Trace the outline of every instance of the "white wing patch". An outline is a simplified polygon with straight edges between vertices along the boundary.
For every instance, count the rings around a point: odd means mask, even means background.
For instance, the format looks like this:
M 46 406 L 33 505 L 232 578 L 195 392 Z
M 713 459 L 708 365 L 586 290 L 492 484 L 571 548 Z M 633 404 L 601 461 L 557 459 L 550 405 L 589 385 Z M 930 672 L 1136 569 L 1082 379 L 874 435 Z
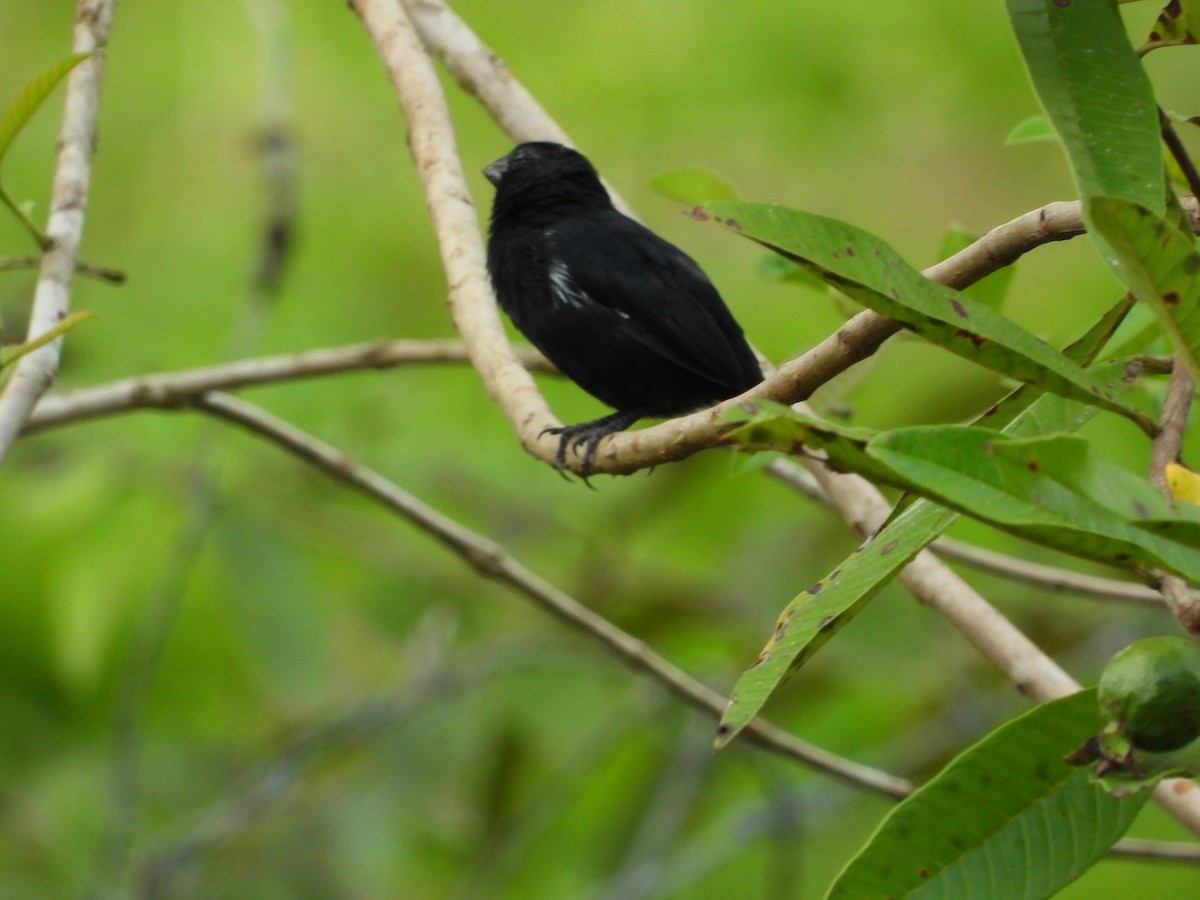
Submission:
M 587 298 L 573 283 L 566 265 L 557 259 L 551 263 L 549 270 L 549 278 L 555 305 L 560 307 L 580 309 L 584 307 Z

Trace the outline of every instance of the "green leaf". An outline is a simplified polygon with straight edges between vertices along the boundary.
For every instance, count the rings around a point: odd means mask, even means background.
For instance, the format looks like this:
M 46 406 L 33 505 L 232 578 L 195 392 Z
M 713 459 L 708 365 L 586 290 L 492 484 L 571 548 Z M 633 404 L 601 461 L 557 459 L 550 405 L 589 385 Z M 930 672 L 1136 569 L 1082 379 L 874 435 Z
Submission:
M 1166 46 L 1200 43 L 1200 4 L 1195 0 L 1173 0 L 1167 4 L 1157 19 L 1145 43 L 1138 52 L 1143 55 L 1154 49 Z
M 845 625 L 923 548 L 933 541 L 958 518 L 958 513 L 920 498 L 892 516 L 882 529 L 840 564 L 828 577 L 799 595 L 785 607 L 757 662 L 739 677 L 719 726 L 715 744 L 717 750 L 733 739 L 758 712 L 781 683 Z M 998 403 L 980 420 L 989 427 L 1016 435 L 1035 435 L 1050 430 L 1068 430 L 1081 424 L 1086 406 L 1023 386 Z M 1132 298 L 1121 298 L 1085 335 L 1062 351 L 1070 358 L 1084 364 L 1093 361 L 1134 305 Z
M 780 405 L 771 405 L 725 435 L 727 439 L 749 449 L 797 452 L 801 448 L 822 451 L 838 471 L 854 471 L 873 481 L 911 491 L 1015 535 L 1083 557 L 1122 567 L 1166 568 L 1197 584 L 1200 578 L 1200 509 L 1187 505 L 1177 512 L 1149 482 L 1099 456 L 1087 440 L 1063 434 L 1031 438 L 1006 438 L 989 429 L 958 425 L 913 426 L 883 432 L 865 441 L 861 431 L 817 421 Z
M 1087 771 L 1065 763 L 1062 757 L 1095 733 L 1100 722 L 1094 689 L 1036 707 L 1002 726 L 955 759 L 932 780 L 892 810 L 862 852 L 850 862 L 828 893 L 829 900 L 860 900 L 910 897 L 985 900 L 1037 900 L 1049 897 L 1089 868 L 1126 832 L 1147 796 L 1112 799 L 1091 780 Z
M 33 340 L 18 345 L 0 346 L 0 370 L 25 355 L 55 340 L 82 321 L 94 317 L 94 313 L 90 311 L 80 311 L 67 316 L 56 325 Z
M 0 161 L 4 157 L 12 142 L 63 77 L 80 62 L 92 55 L 92 52 L 71 54 L 33 78 L 22 87 L 14 99 L 0 115 Z
M 1200 115 L 1188 115 L 1170 110 L 1163 110 L 1166 116 L 1173 124 L 1188 124 L 1200 126 Z
M 778 282 L 799 284 L 823 292 L 827 290 L 825 282 L 804 267 L 776 253 L 770 253 L 765 255 L 760 259 L 756 270 L 758 275 L 765 280 Z
M 1009 265 L 997 270 L 964 289 L 962 293 L 989 308 L 998 311 L 1002 309 L 1009 288 L 1015 273 L 1015 265 Z M 969 231 L 957 224 L 952 224 L 943 236 L 942 242 L 938 252 L 938 259 L 943 260 L 966 248 L 979 239 L 980 235 Z
M 1013 127 L 1005 138 L 1005 145 L 1015 145 L 1034 142 L 1057 141 L 1058 137 L 1048 117 L 1043 114 L 1037 114 L 1023 120 Z
M 730 182 L 720 175 L 710 170 L 699 168 L 678 168 L 661 173 L 650 180 L 650 185 L 665 196 L 691 206 L 713 201 L 735 201 L 740 199 L 740 195 Z
M 771 635 L 755 663 L 740 676 L 733 689 L 717 731 L 715 750 L 724 747 L 751 721 L 782 682 L 809 659 L 845 626 L 921 551 L 958 517 L 956 513 L 922 500 L 912 504 L 893 518 L 874 538 L 866 542 L 827 576 L 793 599 L 780 614 Z
M 1104 237 L 1119 261 L 1122 273 L 1132 291 L 1152 308 L 1175 350 L 1184 360 L 1194 381 L 1200 383 L 1200 257 L 1193 234 L 1181 230 L 1165 218 L 1146 208 L 1117 197 L 1094 196 L 1087 203 L 1094 226 Z
M 1010 533 L 1080 556 L 1123 567 L 1166 568 L 1195 583 L 1200 583 L 1200 515 L 1182 508 L 1177 514 L 1149 482 L 1103 459 L 1086 440 L 1067 435 L 1006 440 L 985 429 L 956 426 L 919 426 L 886 432 L 871 440 L 866 450 L 876 466 L 883 464 L 895 474 L 897 483 Z
M 1065 148 L 1082 198 L 1103 194 L 1124 198 L 1157 212 L 1163 212 L 1166 189 L 1155 100 L 1151 85 L 1129 41 L 1115 4 L 1108 0 L 1076 0 L 1067 4 L 1053 0 L 1007 0 L 1011 21 L 1036 91 Z
M 887 243 L 853 226 L 834 219 L 772 205 L 749 203 L 715 203 L 696 208 L 693 215 L 706 220 L 710 219 L 807 267 L 828 283 L 877 312 L 912 329 L 926 339 L 965 358 L 1024 383 L 1034 383 L 1048 391 L 1100 406 L 1135 421 L 1146 433 L 1155 433 L 1155 426 L 1144 414 L 1119 402 L 1107 385 L 1013 322 L 976 301 L 928 279 L 904 262 Z

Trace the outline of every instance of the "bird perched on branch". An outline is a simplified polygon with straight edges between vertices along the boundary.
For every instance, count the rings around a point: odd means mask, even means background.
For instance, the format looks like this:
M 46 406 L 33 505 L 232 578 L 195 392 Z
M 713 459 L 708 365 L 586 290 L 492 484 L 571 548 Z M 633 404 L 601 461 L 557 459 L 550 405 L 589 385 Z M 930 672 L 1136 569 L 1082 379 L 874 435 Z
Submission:
M 491 216 L 487 266 L 499 303 L 519 330 L 572 381 L 616 411 L 595 420 L 546 431 L 560 437 L 554 465 L 562 471 L 567 449 L 583 450 L 579 470 L 586 478 L 597 443 L 605 436 L 626 429 L 641 418 L 677 416 L 742 393 L 763 380 L 761 369 L 741 330 L 714 287 L 696 263 L 679 249 L 615 209 L 591 162 L 576 151 L 552 142 L 525 142 L 482 171 L 497 190 Z

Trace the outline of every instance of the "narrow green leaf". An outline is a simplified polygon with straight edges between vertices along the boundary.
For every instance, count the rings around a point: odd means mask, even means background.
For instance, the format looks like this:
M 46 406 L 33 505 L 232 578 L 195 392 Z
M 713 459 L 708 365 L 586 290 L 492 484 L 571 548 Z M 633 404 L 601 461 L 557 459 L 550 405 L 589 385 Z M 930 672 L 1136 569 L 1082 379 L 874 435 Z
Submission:
M 713 201 L 735 201 L 740 199 L 740 195 L 730 182 L 722 176 L 710 170 L 698 168 L 677 168 L 657 175 L 650 180 L 650 185 L 662 194 L 672 199 L 691 206 Z
M 1150 434 L 1156 429 L 1143 413 L 1120 403 L 1107 385 L 1013 322 L 976 301 L 922 276 L 881 240 L 845 222 L 773 205 L 746 203 L 715 203 L 696 208 L 693 215 L 706 220 L 710 219 L 807 267 L 828 283 L 877 312 L 904 325 L 932 342 L 972 361 L 1024 383 L 1035 383 L 1042 389 L 1093 404 L 1129 418 Z
M 1115 4 L 1109 0 L 1007 0 L 1010 16 L 1024 59 L 1040 99 L 1062 141 L 1083 199 L 1099 194 L 1122 197 L 1159 213 L 1163 212 L 1166 189 L 1155 101 L 1151 85 L 1129 41 Z
M 1188 115 L 1169 110 L 1164 110 L 1165 114 L 1170 121 L 1176 124 L 1190 124 L 1196 126 L 1200 126 L 1200 115 Z
M 0 160 L 2 160 L 12 142 L 63 77 L 80 62 L 90 56 L 91 52 L 73 54 L 64 58 L 33 78 L 23 86 L 12 101 L 0 115 Z
M 822 451 L 837 470 L 853 471 L 873 481 L 912 491 L 1002 530 L 1076 555 L 1122 567 L 1167 568 L 1193 582 L 1200 584 L 1200 508 L 1182 507 L 1178 512 L 1145 480 L 1101 457 L 1086 440 L 1062 434 L 1031 438 L 1004 438 L 988 428 L 950 425 L 904 427 L 881 433 L 864 442 L 861 432 L 818 421 L 779 405 L 771 405 L 725 436 L 748 449 L 796 452 L 801 448 Z
M 1132 291 L 1152 308 L 1176 351 L 1184 360 L 1194 381 L 1200 382 L 1200 255 L 1194 235 L 1178 228 L 1170 221 L 1146 208 L 1117 197 L 1095 196 L 1087 202 L 1094 227 L 1101 232 L 1120 262 L 1122 273 Z
M 958 513 L 921 498 L 896 511 L 880 531 L 841 563 L 828 577 L 796 597 L 785 607 L 757 662 L 739 677 L 719 726 L 715 745 L 718 749 L 731 741 L 758 712 L 781 683 L 842 628 L 923 548 L 933 541 L 958 518 Z M 1050 430 L 1070 430 L 1082 423 L 1087 406 L 1046 394 L 1027 386 L 1012 392 L 982 418 L 981 423 L 1014 435 L 1035 435 Z M 1087 333 L 1062 351 L 1081 365 L 1092 362 L 1135 304 L 1127 295 L 1099 319 Z
M 1195 583 L 1200 581 L 1200 511 L 1173 511 L 1160 493 L 1145 480 L 1101 458 L 1087 441 L 1068 435 L 1006 440 L 985 429 L 956 426 L 920 426 L 889 431 L 871 440 L 866 449 L 875 462 L 890 468 L 901 485 L 1013 534 L 1077 555 L 1123 567 L 1166 568 Z
M 68 315 L 56 325 L 33 340 L 18 345 L 0 346 L 0 370 L 25 355 L 57 339 L 79 323 L 94 316 L 91 311 L 81 311 Z
M 830 900 L 872 900 L 910 897 L 985 900 L 1040 900 L 1051 896 L 1090 867 L 1126 832 L 1148 795 L 1114 799 L 1092 782 L 1088 771 L 1066 764 L 1062 758 L 1096 732 L 1100 724 L 1094 689 L 1036 707 L 1003 725 L 955 759 L 927 784 L 892 810 L 863 850 L 840 875 L 827 895 Z
M 1058 136 L 1048 118 L 1043 114 L 1038 114 L 1023 120 L 1013 127 L 1005 138 L 1005 145 L 1015 145 L 1034 142 L 1057 141 Z
M 958 517 L 957 513 L 920 499 L 892 518 L 887 525 L 824 578 L 791 600 L 781 613 L 771 635 L 755 663 L 738 678 L 717 730 L 715 749 L 723 748 L 751 721 L 782 682 L 809 659 L 845 626 L 921 551 Z

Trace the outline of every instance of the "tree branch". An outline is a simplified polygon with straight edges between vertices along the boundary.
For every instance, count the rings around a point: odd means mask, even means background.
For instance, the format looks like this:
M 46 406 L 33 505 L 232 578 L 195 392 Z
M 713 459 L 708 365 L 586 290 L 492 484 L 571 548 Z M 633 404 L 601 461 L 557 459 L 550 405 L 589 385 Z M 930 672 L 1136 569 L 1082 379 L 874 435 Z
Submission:
M 147 374 L 87 388 L 51 394 L 42 398 L 26 425 L 26 434 L 83 420 L 143 408 L 172 408 L 188 404 L 196 396 L 214 390 L 225 390 L 363 370 L 446 363 L 470 363 L 465 345 L 459 340 L 377 340 L 351 345 L 246 359 L 175 372 Z M 557 371 L 535 349 L 518 345 L 514 350 L 520 363 L 528 369 L 546 372 Z
M 1159 417 L 1159 433 L 1152 443 L 1148 472 L 1148 479 L 1156 485 L 1168 500 L 1172 499 L 1165 473 L 1166 464 L 1179 460 L 1188 415 L 1194 395 L 1194 386 L 1186 365 L 1177 357 Z M 1159 572 L 1162 596 L 1181 625 L 1193 639 L 1200 640 L 1200 603 L 1190 590 L 1186 581 L 1171 573 Z
M 558 424 L 527 374 L 518 367 L 507 344 L 485 272 L 483 244 L 463 173 L 445 100 L 430 61 L 400 0 L 351 0 L 389 73 L 410 127 L 410 146 L 430 209 L 450 287 L 450 303 L 455 322 L 489 395 L 502 408 L 525 450 L 550 463 L 558 442 L 543 431 Z M 724 430 L 723 413 L 748 399 L 765 399 L 795 403 L 850 366 L 872 354 L 900 326 L 873 312 L 865 310 L 808 353 L 784 365 L 761 385 L 715 407 L 638 431 L 612 435 L 601 442 L 592 460 L 593 473 L 623 474 L 681 458 L 716 444 Z M 928 277 L 955 288 L 965 286 L 1006 265 L 1034 246 L 1082 233 L 1078 203 L 1054 203 L 996 228 L 976 244 L 924 272 Z M 536 104 L 528 107 L 524 89 L 486 93 L 481 85 L 488 71 L 496 72 L 494 60 L 485 67 L 477 62 L 468 79 L 468 57 L 481 57 L 486 50 L 481 44 L 453 39 L 454 21 L 442 4 L 434 3 L 425 21 L 426 38 L 477 96 L 485 97 L 497 116 L 503 103 L 522 105 L 518 112 L 503 112 L 504 121 L 550 121 Z M 437 24 L 451 36 L 433 34 Z M 578 466 L 578 460 L 568 457 L 568 466 Z M 513 81 L 504 69 L 504 83 Z
M 46 333 L 68 315 L 71 289 L 82 232 L 96 136 L 97 109 L 105 55 L 98 52 L 71 70 L 68 80 L 48 222 L 46 232 L 52 243 L 43 254 L 32 306 L 26 340 L 31 341 Z M 62 341 L 61 337 L 20 358 L 0 397 L 0 466 L 37 401 L 51 383 L 58 368 Z M 73 52 L 95 51 L 105 45 L 115 0 L 79 0 L 74 16 Z
M 508 69 L 504 62 L 480 40 L 465 22 L 441 0 L 401 0 L 420 38 L 430 53 L 438 57 L 465 92 L 476 99 L 515 143 L 540 140 L 575 146 L 565 131 Z M 631 218 L 638 219 L 635 213 L 608 181 L 602 179 L 616 207 Z
M 476 534 L 428 506 L 377 473 L 351 460 L 339 451 L 251 404 L 227 395 L 212 393 L 196 399 L 195 407 L 256 434 L 394 512 L 439 541 L 482 576 L 505 584 L 566 624 L 593 639 L 626 664 L 653 677 L 677 697 L 714 717 L 720 717 L 727 704 L 726 698 L 686 674 L 638 640 L 545 581 L 509 556 L 501 546 Z M 755 721 L 745 731 L 749 741 L 819 769 L 854 786 L 899 799 L 912 789 L 904 779 L 849 761 L 808 744 L 765 722 Z

